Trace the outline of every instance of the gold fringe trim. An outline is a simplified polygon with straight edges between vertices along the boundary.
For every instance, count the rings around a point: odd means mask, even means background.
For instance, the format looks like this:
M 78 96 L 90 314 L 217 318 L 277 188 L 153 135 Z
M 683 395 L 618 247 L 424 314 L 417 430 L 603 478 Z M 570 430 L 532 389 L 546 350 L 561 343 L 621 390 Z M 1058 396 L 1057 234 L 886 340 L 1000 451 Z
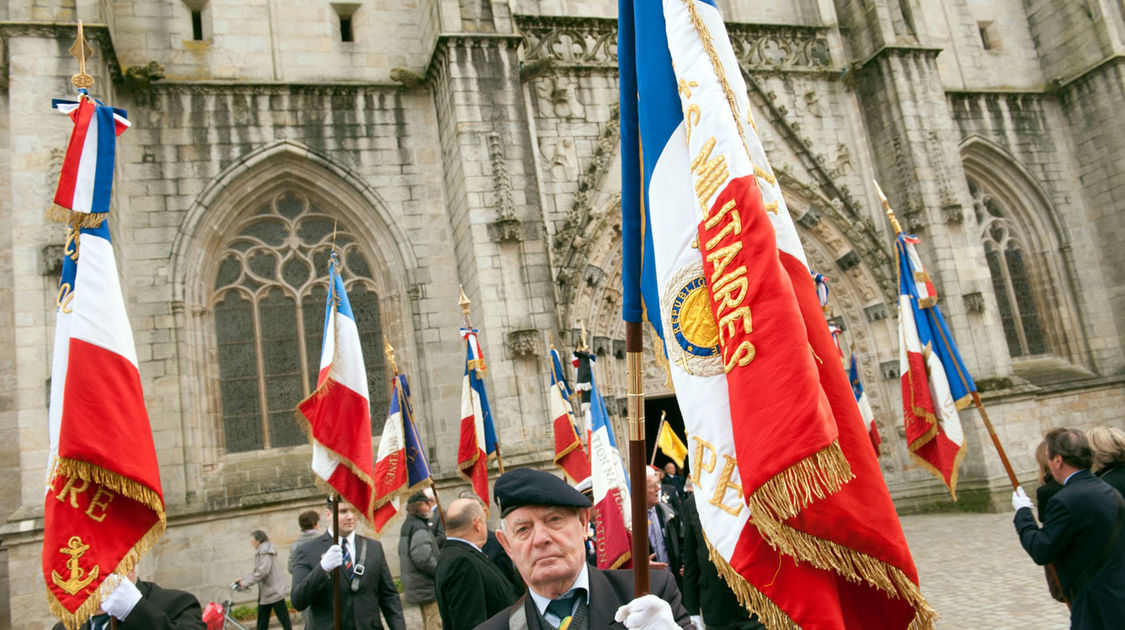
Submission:
M 771 630 L 801 630 L 800 626 L 778 606 L 741 576 L 713 546 L 704 533 L 704 537 L 712 563 L 716 566 L 718 572 L 734 593 L 742 606 L 752 613 L 758 616 L 759 620 Z
M 631 560 L 631 551 L 628 551 L 620 557 L 610 566 L 610 569 L 613 570 L 619 569 L 620 567 Z
M 86 228 L 99 228 L 108 216 L 108 213 L 81 212 L 71 210 L 57 204 L 53 204 L 45 211 L 44 216 L 50 221 L 69 224 L 79 229 Z
M 117 586 L 106 577 L 95 592 L 90 594 L 80 607 L 73 613 L 66 609 L 51 590 L 47 588 L 48 605 L 51 613 L 57 617 L 68 630 L 77 630 L 83 624 L 101 607 L 101 603 Z M 128 579 L 126 575 L 134 569 L 141 556 L 149 551 L 159 538 L 164 535 L 166 522 L 162 511 L 159 519 L 124 556 L 112 574 L 120 575 L 122 579 Z
M 843 484 L 855 477 L 837 441 L 788 467 L 764 483 L 748 497 L 747 502 L 755 521 L 764 538 L 770 540 L 777 535 L 779 522 L 793 517 L 815 500 L 822 499 L 837 492 Z
M 912 444 L 908 449 L 911 458 L 921 467 L 937 477 L 947 486 L 954 501 L 957 502 L 956 487 L 958 482 L 959 472 L 959 468 L 966 453 L 966 445 L 963 443 L 960 447 L 957 454 L 954 459 L 949 483 L 945 484 L 944 474 L 938 468 L 915 452 L 915 449 Z
M 370 488 L 368 505 L 364 506 L 365 510 L 361 515 L 369 524 L 373 523 L 375 483 L 370 476 L 360 469 L 348 458 L 318 441 L 312 434 L 311 422 L 298 407 L 294 413 L 298 426 L 306 436 L 310 443 L 315 442 L 337 457 L 342 464 Z M 335 488 L 331 487 L 328 483 L 317 476 L 315 480 L 324 482 L 323 486 L 331 493 L 337 492 Z M 314 392 L 305 401 L 321 394 Z
M 60 458 L 54 462 L 53 469 L 54 475 L 58 475 L 92 481 L 128 498 L 143 504 L 157 514 L 161 523 L 166 521 L 163 499 L 158 492 L 134 480 L 91 463 L 67 458 Z

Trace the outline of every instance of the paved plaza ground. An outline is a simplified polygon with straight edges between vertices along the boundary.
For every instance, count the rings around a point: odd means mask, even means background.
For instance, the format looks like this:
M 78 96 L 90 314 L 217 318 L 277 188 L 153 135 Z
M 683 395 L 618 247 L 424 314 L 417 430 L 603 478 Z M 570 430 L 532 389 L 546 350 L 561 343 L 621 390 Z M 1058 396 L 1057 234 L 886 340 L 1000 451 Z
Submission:
M 1069 627 L 1069 616 L 1066 606 L 1051 599 L 1047 589 L 1043 569 L 1032 562 L 1019 544 L 1012 521 L 1012 512 L 995 514 L 967 513 L 946 513 L 904 516 L 901 521 L 917 566 L 923 593 L 940 616 L 936 630 L 1064 630 Z
M 1069 618 L 1066 606 L 1051 599 L 1047 589 L 1042 568 L 1034 564 L 1019 545 L 1012 522 L 1012 513 L 994 514 L 968 513 L 945 513 L 903 516 L 901 520 L 918 569 L 923 593 L 939 615 L 937 630 L 1063 630 L 1069 627 Z M 419 630 L 422 626 L 417 606 L 404 605 L 407 629 Z M 275 619 L 270 627 L 279 627 Z

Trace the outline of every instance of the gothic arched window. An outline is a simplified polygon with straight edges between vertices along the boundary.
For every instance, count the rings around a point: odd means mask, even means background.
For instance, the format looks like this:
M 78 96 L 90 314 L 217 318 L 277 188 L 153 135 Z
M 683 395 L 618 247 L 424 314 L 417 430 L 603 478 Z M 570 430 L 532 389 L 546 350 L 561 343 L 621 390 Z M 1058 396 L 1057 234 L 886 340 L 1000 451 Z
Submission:
M 368 378 L 372 419 L 383 419 L 388 407 L 379 302 L 368 261 L 347 229 L 296 192 L 283 192 L 270 199 L 234 229 L 221 252 L 211 300 L 216 336 L 221 416 L 226 452 L 237 452 L 302 444 L 306 441 L 294 417 L 295 406 L 316 387 L 323 330 L 329 256 L 334 243 L 341 262 L 341 272 L 358 325 Z M 372 422 L 377 431 L 382 422 Z
M 1046 354 L 1048 350 L 1039 306 L 1034 294 L 1030 268 L 1033 264 L 1028 257 L 1030 250 L 1019 225 L 1006 215 L 1001 205 L 970 179 L 968 183 L 986 257 L 1010 355 L 1014 358 Z

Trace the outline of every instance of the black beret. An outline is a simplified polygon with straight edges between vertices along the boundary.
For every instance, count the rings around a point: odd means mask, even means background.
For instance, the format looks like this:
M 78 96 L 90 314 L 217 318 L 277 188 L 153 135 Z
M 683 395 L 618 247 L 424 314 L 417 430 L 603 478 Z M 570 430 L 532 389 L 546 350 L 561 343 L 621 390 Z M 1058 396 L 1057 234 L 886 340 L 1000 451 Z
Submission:
M 410 496 L 407 502 L 408 505 L 412 505 L 418 503 L 424 502 L 428 502 L 431 500 L 423 492 L 419 491 Z
M 591 501 L 560 478 L 550 473 L 530 468 L 518 468 L 509 471 L 500 476 L 494 485 L 495 501 L 501 512 L 501 517 L 507 516 L 511 511 L 527 505 L 538 506 L 554 506 L 584 508 L 592 507 Z

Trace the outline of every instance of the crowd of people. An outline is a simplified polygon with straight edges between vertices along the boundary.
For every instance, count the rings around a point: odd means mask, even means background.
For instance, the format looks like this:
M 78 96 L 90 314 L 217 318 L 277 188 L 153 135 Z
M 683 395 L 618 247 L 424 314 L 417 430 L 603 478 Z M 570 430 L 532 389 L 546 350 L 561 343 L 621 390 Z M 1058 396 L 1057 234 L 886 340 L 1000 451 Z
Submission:
M 341 629 L 406 630 L 403 604 L 418 607 L 424 630 L 582 630 L 610 626 L 635 630 L 751 630 L 765 627 L 743 607 L 711 561 L 688 479 L 671 461 L 662 469 L 648 468 L 645 520 L 633 521 L 647 527 L 650 549 L 650 595 L 634 599 L 632 570 L 597 570 L 589 557 L 591 499 L 551 473 L 525 468 L 512 469 L 497 479 L 493 492 L 501 528 L 491 531 L 483 504 L 467 491 L 449 505 L 442 519 L 431 491 L 409 496 L 398 543 L 402 596 L 391 575 L 382 542 L 357 534 L 358 513 L 345 502 L 338 507 L 338 535 L 329 528 L 320 531 L 317 511 L 302 512 L 297 520 L 301 534 L 289 551 L 288 578 L 281 568 L 278 550 L 263 530 L 249 534 L 254 553 L 253 571 L 234 583 L 239 589 L 258 585 L 258 630 L 267 629 L 272 613 L 286 630 L 291 627 L 285 596 L 301 614 L 307 630 L 334 628 L 333 573 L 337 568 Z M 1087 433 L 1066 427 L 1049 431 L 1035 452 L 1041 475 L 1034 503 L 1020 487 L 1012 497 L 1019 540 L 1034 562 L 1045 566 L 1052 595 L 1070 606 L 1073 630 L 1101 630 L 1115 627 L 1125 613 L 1125 431 L 1115 427 L 1099 427 Z M 135 573 L 119 583 L 84 628 L 102 630 L 112 615 L 121 629 L 204 630 L 199 603 L 192 595 L 135 579 Z

